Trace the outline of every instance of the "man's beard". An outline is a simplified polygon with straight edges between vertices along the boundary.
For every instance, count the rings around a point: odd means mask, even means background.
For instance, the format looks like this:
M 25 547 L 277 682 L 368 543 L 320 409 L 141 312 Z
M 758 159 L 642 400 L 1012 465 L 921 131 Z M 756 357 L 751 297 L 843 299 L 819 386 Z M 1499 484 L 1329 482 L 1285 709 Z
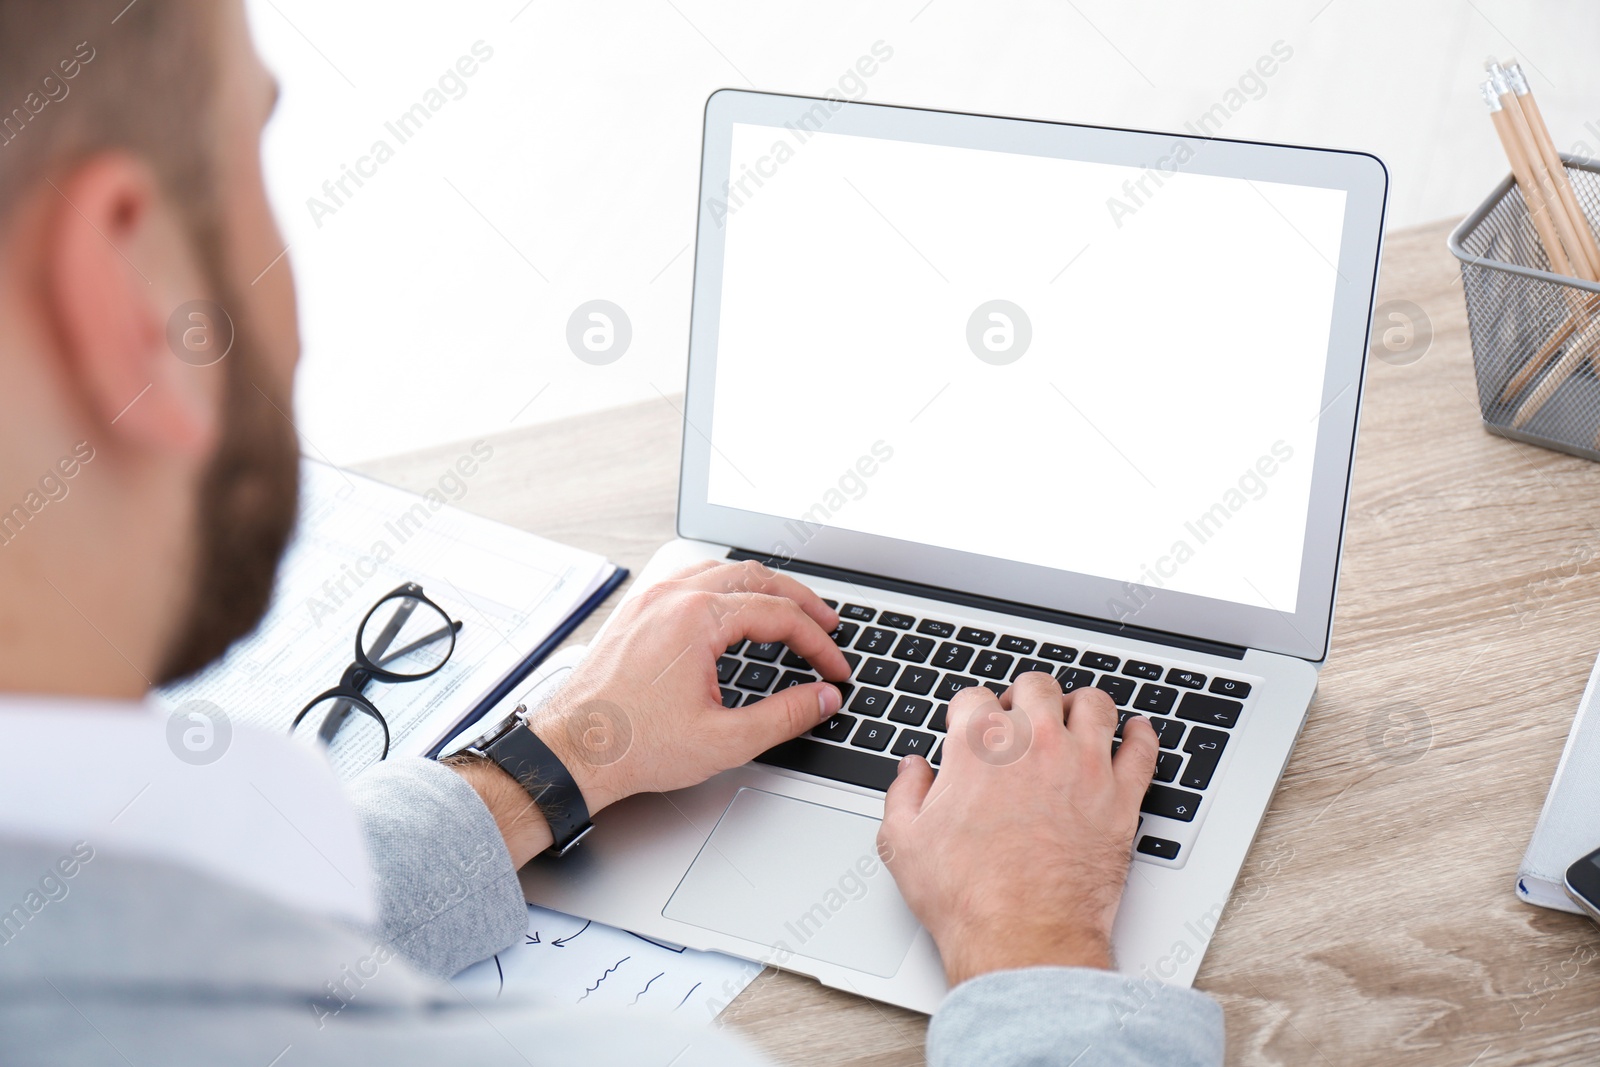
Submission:
M 222 434 L 217 451 L 204 473 L 198 501 L 198 545 L 190 605 L 164 661 L 156 684 L 163 685 L 190 675 L 219 658 L 233 642 L 254 629 L 268 608 L 279 561 L 296 522 L 299 466 L 297 437 L 286 413 L 289 397 L 270 397 L 258 385 L 270 385 L 273 377 L 263 373 L 265 354 L 248 325 L 235 320 L 235 337 L 223 368 L 226 378 Z M 232 298 L 231 286 L 219 286 L 227 308 L 242 309 L 246 304 Z

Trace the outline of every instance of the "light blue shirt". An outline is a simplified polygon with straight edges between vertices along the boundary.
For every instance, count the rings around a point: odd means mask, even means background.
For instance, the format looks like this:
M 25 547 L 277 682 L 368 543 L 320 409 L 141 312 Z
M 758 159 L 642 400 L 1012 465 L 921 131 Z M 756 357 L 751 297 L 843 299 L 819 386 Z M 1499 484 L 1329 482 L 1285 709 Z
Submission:
M 164 738 L 165 720 L 143 709 L 0 699 L 0 741 L 27 770 L 0 780 L 0 1060 L 7 1064 L 339 1064 L 751 1064 L 764 1059 L 725 1030 L 639 1015 L 559 1012 L 514 1003 L 483 1011 L 466 1003 L 443 978 L 516 942 L 527 928 L 523 896 L 493 818 L 461 776 L 426 760 L 391 760 L 360 777 L 345 800 L 329 787 L 332 772 L 286 742 L 253 740 L 206 768 L 177 763 Z M 1217 1004 L 1193 990 L 1161 987 L 1132 996 L 1122 975 L 1075 968 L 1037 968 L 984 975 L 954 989 L 928 1028 L 929 1064 L 1220 1065 L 1224 1024 Z M 40 712 L 50 712 L 54 744 L 39 748 Z M 163 818 L 182 844 L 158 846 Z M 262 855 L 281 869 L 263 876 Z M 137 806 L 163 791 L 140 819 Z

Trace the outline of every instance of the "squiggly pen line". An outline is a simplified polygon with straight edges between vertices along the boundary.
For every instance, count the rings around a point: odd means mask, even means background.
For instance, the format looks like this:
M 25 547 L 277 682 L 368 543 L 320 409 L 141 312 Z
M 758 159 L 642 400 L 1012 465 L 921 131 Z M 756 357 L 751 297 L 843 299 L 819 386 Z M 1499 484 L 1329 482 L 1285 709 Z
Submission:
M 636 1005 L 639 1000 L 655 981 L 664 975 L 665 972 L 661 972 L 651 978 L 635 997 L 630 1006 Z
M 577 1003 L 581 1003 L 589 994 L 597 990 L 602 982 L 632 956 L 627 956 L 620 960 L 613 966 L 606 970 L 592 987 L 588 987 Z
M 673 1010 L 674 1012 L 683 1006 L 694 992 L 699 988 L 702 983 L 698 982 L 684 994 L 684 996 L 677 1006 Z

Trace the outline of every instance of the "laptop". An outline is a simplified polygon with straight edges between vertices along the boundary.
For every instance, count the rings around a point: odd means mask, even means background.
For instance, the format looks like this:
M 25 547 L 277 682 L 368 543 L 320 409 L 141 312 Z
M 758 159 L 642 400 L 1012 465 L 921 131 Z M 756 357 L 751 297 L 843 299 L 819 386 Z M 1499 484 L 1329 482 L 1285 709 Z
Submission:
M 1162 749 L 1143 809 L 1113 942 L 1116 965 L 1136 983 L 1192 983 L 1307 714 L 1327 654 L 1387 192 L 1385 167 L 1369 154 L 726 90 L 706 104 L 677 534 L 643 570 L 634 591 L 697 561 L 758 558 L 798 576 L 839 610 L 834 639 L 854 667 L 841 712 L 825 724 L 691 790 L 634 797 L 603 812 L 580 850 L 524 869 L 526 899 L 670 943 L 758 960 L 876 1000 L 931 1013 L 948 991 L 936 947 L 908 909 L 873 848 L 885 790 L 908 753 L 940 763 L 950 697 L 968 685 L 1002 690 L 1022 671 L 1049 671 L 1068 690 L 1095 685 L 1155 725 Z M 779 644 L 730 646 L 717 665 L 721 696 L 731 710 L 817 675 Z

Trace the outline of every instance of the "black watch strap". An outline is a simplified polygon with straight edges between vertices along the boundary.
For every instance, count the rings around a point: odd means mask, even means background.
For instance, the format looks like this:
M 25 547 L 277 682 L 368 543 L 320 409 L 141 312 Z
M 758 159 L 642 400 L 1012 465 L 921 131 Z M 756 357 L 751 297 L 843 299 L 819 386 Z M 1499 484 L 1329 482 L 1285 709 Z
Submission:
M 481 751 L 523 786 L 548 821 L 554 841 L 548 852 L 562 856 L 591 830 L 590 815 L 580 789 L 568 769 L 520 717 Z

